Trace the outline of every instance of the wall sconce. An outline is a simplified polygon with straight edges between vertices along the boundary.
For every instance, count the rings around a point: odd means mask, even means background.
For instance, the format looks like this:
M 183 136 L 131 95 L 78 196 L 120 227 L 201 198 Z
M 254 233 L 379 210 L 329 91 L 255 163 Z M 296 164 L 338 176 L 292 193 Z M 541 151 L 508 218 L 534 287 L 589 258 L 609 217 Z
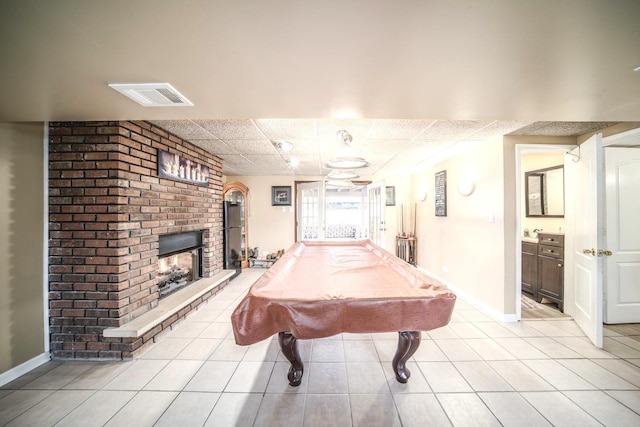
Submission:
M 416 183 L 417 191 L 415 194 L 417 200 L 421 202 L 426 201 L 429 191 L 429 177 L 425 171 L 419 173 Z
M 425 201 L 427 197 L 428 192 L 427 188 L 425 184 L 421 184 L 418 189 L 417 195 L 417 199 L 420 201 Z
M 474 190 L 474 183 L 472 179 L 468 177 L 461 177 L 458 183 L 457 188 L 459 193 L 463 196 L 467 196 L 471 195 Z

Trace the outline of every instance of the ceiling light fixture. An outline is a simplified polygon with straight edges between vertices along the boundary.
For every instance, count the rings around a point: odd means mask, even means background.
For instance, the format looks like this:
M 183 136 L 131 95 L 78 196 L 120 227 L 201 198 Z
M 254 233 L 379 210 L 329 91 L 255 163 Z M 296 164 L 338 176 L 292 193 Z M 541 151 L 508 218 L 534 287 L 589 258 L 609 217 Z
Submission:
M 345 189 L 355 188 L 355 184 L 352 182 L 348 180 L 329 180 L 325 182 L 327 186 Z
M 346 146 L 338 151 L 338 153 L 324 166 L 330 169 L 353 169 L 366 167 L 370 164 L 361 156 L 358 153 L 350 144 L 352 141 L 352 136 L 345 130 L 341 130 L 337 132 L 337 134 L 345 145 Z
M 293 144 L 291 142 L 287 141 L 277 141 L 271 140 L 271 142 L 276 149 L 281 152 L 289 152 L 293 148 Z
M 334 170 L 327 175 L 328 180 L 350 180 L 360 178 L 360 175 L 359 175 L 352 170 Z

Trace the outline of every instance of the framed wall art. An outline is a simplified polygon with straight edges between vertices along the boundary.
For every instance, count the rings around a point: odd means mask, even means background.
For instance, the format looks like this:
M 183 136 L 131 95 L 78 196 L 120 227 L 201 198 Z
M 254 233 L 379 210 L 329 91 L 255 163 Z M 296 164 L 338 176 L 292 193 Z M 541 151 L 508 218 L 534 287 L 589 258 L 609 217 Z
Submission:
M 292 202 L 291 191 L 291 186 L 272 186 L 272 206 L 291 206 Z
M 209 182 L 209 167 L 191 160 L 183 158 L 177 154 L 158 149 L 157 160 L 157 166 L 158 176 L 170 179 L 189 183 L 202 186 L 207 186 Z
M 435 173 L 435 183 L 434 187 L 435 197 L 435 216 L 447 216 L 446 189 L 446 170 Z
M 386 188 L 385 186 L 386 196 L 386 206 L 395 206 L 396 202 L 395 201 L 395 186 L 387 186 Z

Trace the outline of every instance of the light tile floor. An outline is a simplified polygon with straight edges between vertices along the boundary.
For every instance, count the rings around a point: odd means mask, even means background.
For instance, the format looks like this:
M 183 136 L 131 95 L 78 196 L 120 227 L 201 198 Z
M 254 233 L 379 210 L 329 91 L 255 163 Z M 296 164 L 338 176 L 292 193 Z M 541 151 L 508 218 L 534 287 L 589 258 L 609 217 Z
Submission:
M 124 362 L 54 361 L 44 365 L 0 389 L 0 425 L 15 426 L 321 426 L 386 426 L 575 425 L 640 426 L 640 342 L 607 328 L 604 350 L 593 347 L 572 320 L 565 318 L 524 320 L 518 323 L 500 323 L 491 319 L 459 299 L 450 325 L 424 334 L 422 344 L 408 365 L 413 375 L 407 384 L 396 383 L 390 363 L 396 348 L 396 334 L 344 334 L 336 337 L 299 342 L 306 369 L 301 387 L 289 387 L 286 376 L 289 364 L 280 352 L 276 338 L 247 347 L 235 346 L 229 316 L 247 289 L 265 270 L 249 269 L 232 281 L 230 285 L 136 360 Z

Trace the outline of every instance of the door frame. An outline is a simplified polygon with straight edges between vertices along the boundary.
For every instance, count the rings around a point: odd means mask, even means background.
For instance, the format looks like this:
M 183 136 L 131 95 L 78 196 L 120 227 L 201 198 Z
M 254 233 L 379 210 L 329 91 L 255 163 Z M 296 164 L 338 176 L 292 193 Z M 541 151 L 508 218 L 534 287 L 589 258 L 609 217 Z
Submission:
M 516 218 L 515 233 L 516 237 L 514 247 L 516 257 L 516 291 L 515 295 L 516 303 L 516 321 L 521 321 L 521 268 L 522 264 L 521 251 L 522 240 L 521 239 L 521 200 L 523 196 L 521 189 L 521 183 L 522 167 L 521 160 L 522 154 L 530 152 L 567 152 L 579 145 L 545 144 L 515 144 L 515 150 L 516 196 L 515 200 L 516 204 Z M 602 136 L 602 147 L 605 148 L 609 146 L 640 146 L 640 128 L 635 128 L 614 134 Z M 603 288 L 607 286 L 605 281 Z M 606 202 L 606 192 L 604 195 Z
M 609 225 L 607 222 L 607 211 L 611 206 L 606 194 L 609 189 L 607 181 L 609 173 L 607 166 L 607 148 L 632 148 L 636 150 L 640 150 L 640 128 L 637 128 L 609 136 L 603 137 L 602 141 L 604 160 L 603 188 L 605 201 L 605 217 L 603 220 L 605 224 L 605 228 L 609 230 Z M 604 297 L 602 318 L 604 323 L 608 308 L 607 305 L 608 295 L 613 284 L 610 285 L 608 280 L 609 278 L 608 274 L 613 267 L 612 265 L 613 259 L 608 257 L 603 257 L 603 297 Z M 604 245 L 602 249 L 616 250 L 612 244 L 613 232 L 605 233 Z
M 522 288 L 522 256 L 521 252 L 522 244 L 522 223 L 521 219 L 522 215 L 522 199 L 524 196 L 521 189 L 522 185 L 522 176 L 524 172 L 522 169 L 522 155 L 532 153 L 556 153 L 563 154 L 575 148 L 577 145 L 551 144 L 528 144 L 524 143 L 515 145 L 515 172 L 516 194 L 515 198 L 516 208 L 515 235 L 514 250 L 516 255 L 515 288 L 516 286 L 515 299 L 515 308 L 516 306 L 515 318 L 516 322 L 521 320 Z
M 386 229 L 385 218 L 385 211 L 386 207 L 385 198 L 385 190 L 386 188 L 384 180 L 377 180 L 368 184 L 366 189 L 367 193 L 368 215 L 368 238 L 374 243 L 385 249 L 385 233 Z M 372 207 L 371 198 L 372 190 L 376 189 L 380 189 L 380 202 L 379 209 L 377 212 L 379 216 L 379 224 L 375 225 L 371 223 L 373 209 Z M 377 241 L 372 238 L 374 234 L 378 236 Z M 378 227 L 378 229 L 374 231 L 374 227 Z
M 298 242 L 298 188 L 299 184 L 303 184 L 321 181 L 325 180 L 324 179 L 310 180 L 298 180 L 294 181 L 293 190 L 293 194 L 292 198 L 294 201 L 293 205 L 294 207 L 294 225 L 293 223 L 294 242 Z M 354 180 L 353 183 L 357 185 L 367 186 L 373 182 L 370 180 Z M 324 187 L 324 199 L 326 204 L 326 184 Z

